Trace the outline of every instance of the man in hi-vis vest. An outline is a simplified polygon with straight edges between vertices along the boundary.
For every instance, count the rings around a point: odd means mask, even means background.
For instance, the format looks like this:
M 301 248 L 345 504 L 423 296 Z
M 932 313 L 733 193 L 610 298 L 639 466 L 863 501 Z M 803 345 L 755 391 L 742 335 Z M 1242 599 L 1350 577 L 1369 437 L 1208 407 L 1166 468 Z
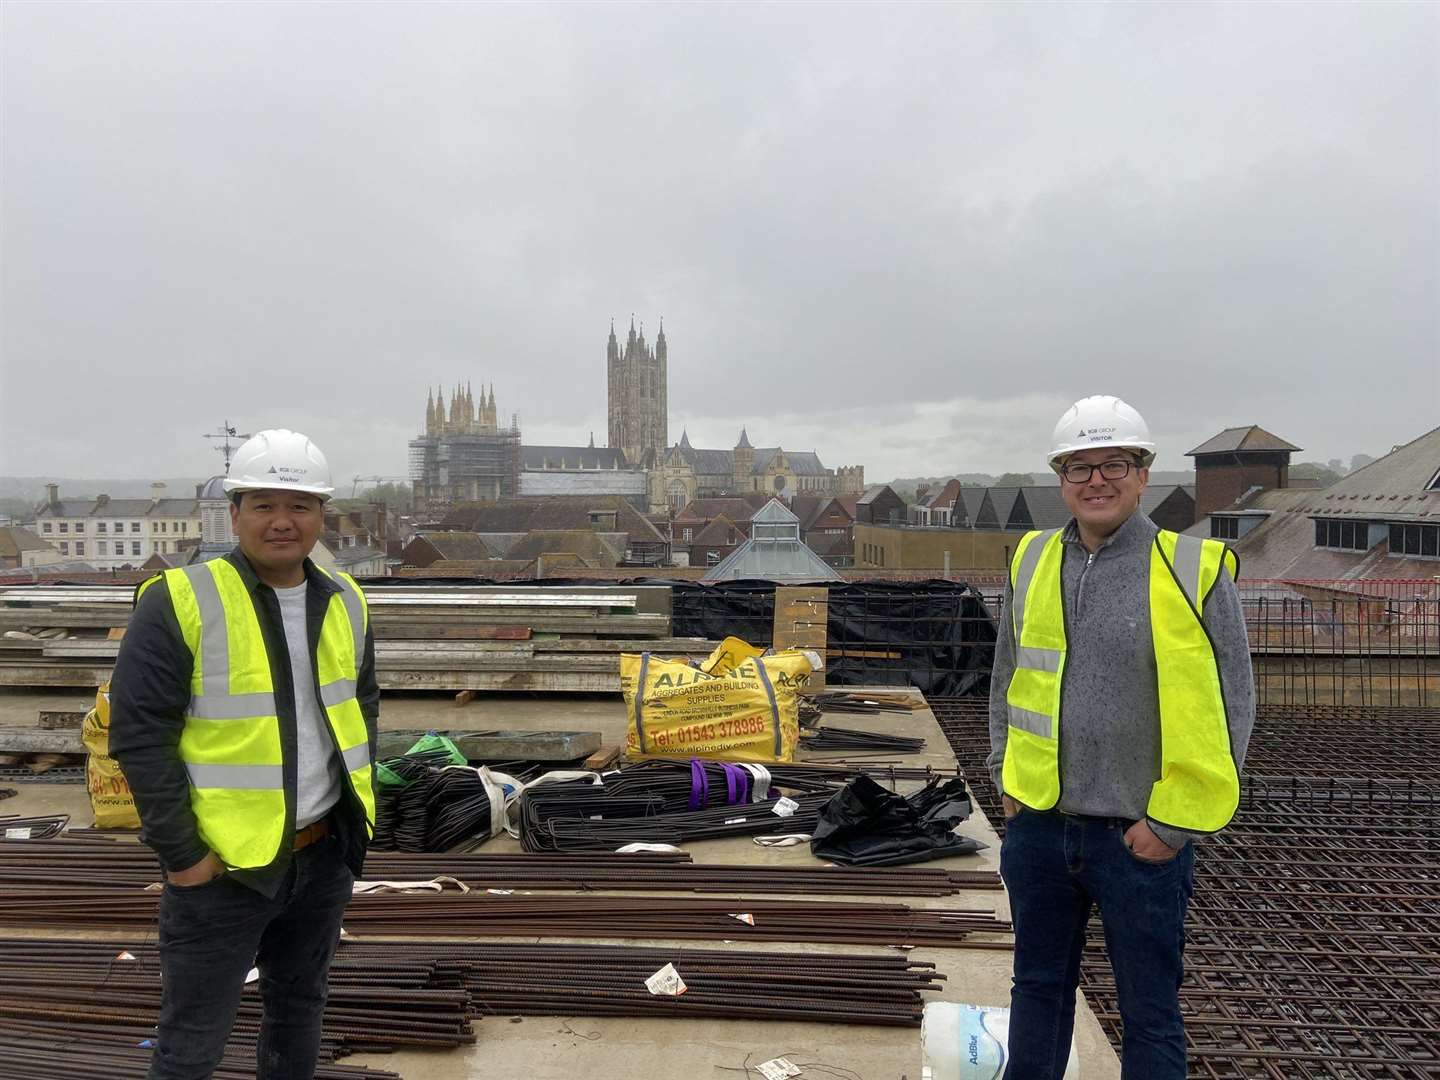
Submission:
M 375 820 L 373 761 L 379 700 L 366 600 L 351 577 L 319 569 L 308 557 L 323 529 L 324 503 L 334 490 L 325 456 L 303 435 L 283 428 L 259 432 L 239 448 L 224 484 L 238 546 L 223 558 L 166 571 L 141 585 L 112 680 L 110 746 L 134 793 L 145 841 L 156 851 L 165 873 L 158 925 L 163 991 L 150 1078 L 209 1078 L 224 1054 L 244 986 L 256 969 L 264 1013 L 258 1036 L 259 1079 L 312 1077 L 320 1044 L 328 972 L 354 877 L 360 872 Z
M 1061 1080 L 1067 1063 L 1083 944 L 1092 906 L 1100 911 L 1123 1019 L 1122 1076 L 1127 1080 L 1185 1080 L 1186 1046 L 1179 1004 L 1185 913 L 1193 882 L 1193 841 L 1226 827 L 1239 803 L 1239 773 L 1254 719 L 1253 677 L 1236 579 L 1236 557 L 1221 542 L 1160 530 L 1138 507 L 1156 449 L 1141 415 L 1116 397 L 1094 396 L 1075 403 L 1055 427 L 1049 460 L 1073 519 L 1063 528 L 1028 533 L 1014 551 L 996 648 L 990 700 L 991 770 L 1007 816 L 1000 869 L 1009 893 L 1016 938 L 1007 1080 Z

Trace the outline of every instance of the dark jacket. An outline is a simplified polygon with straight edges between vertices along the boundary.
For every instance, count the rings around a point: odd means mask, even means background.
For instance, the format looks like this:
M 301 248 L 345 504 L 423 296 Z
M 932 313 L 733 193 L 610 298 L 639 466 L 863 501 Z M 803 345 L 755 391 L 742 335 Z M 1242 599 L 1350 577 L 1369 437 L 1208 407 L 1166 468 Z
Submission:
M 210 850 L 200 837 L 191 805 L 189 780 L 178 747 L 191 694 L 193 658 L 184 640 L 163 577 L 140 595 L 122 643 L 111 684 L 110 752 L 119 763 L 133 793 L 142 825 L 142 838 L 155 851 L 166 871 L 186 869 L 202 860 Z M 282 743 L 287 821 L 279 855 L 267 867 L 230 871 L 237 880 L 273 897 L 290 863 L 296 801 L 296 713 L 291 670 L 278 598 L 270 587 L 260 582 L 238 547 L 224 558 L 237 570 L 250 591 L 269 657 Z M 360 875 L 368 840 L 363 808 L 343 770 L 342 796 L 329 818 L 352 872 Z M 313 672 L 318 672 L 317 648 L 328 604 L 339 587 L 307 559 L 304 566 L 307 583 L 307 627 Z M 373 633 L 367 629 L 363 661 L 358 673 L 357 698 L 366 723 L 373 761 L 379 712 L 379 691 L 375 675 Z

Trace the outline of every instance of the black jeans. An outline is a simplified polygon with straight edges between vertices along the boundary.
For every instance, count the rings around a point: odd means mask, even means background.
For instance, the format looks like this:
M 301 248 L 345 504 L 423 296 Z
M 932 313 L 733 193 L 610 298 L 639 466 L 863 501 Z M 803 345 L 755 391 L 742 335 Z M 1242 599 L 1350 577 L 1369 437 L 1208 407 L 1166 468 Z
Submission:
M 1082 952 L 1092 906 L 1098 904 L 1123 1021 L 1122 1080 L 1186 1080 L 1186 1039 L 1177 995 L 1183 974 L 1184 920 L 1193 885 L 1194 845 L 1187 844 L 1174 858 L 1158 863 L 1143 861 L 1124 846 L 1123 835 L 1130 822 L 1023 810 L 1007 822 L 1001 853 L 1001 873 L 1009 892 L 1015 933 L 1014 971 L 1006 1080 L 1059 1080 L 1064 1074 L 1073 1027 Z
M 162 993 L 157 1046 L 148 1075 L 151 1080 L 205 1080 L 222 1059 L 249 971 L 257 967 L 264 1014 L 258 1040 L 257 1073 L 258 1080 L 310 1080 L 314 1073 L 327 994 L 327 972 L 338 942 L 342 915 L 351 894 L 353 875 L 343 859 L 342 845 L 331 835 L 298 851 L 275 898 L 268 898 L 225 875 L 193 888 L 164 885 L 159 916 Z

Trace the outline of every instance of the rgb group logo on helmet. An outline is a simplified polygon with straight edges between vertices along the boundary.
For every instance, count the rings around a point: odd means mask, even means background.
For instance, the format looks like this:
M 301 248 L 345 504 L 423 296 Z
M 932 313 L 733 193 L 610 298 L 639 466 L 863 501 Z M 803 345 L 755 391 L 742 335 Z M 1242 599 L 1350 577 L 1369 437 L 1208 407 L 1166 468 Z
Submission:
M 334 492 L 327 458 L 305 434 L 282 428 L 259 431 L 237 450 L 223 485 L 225 492 L 282 488 L 309 493 L 328 499 Z
M 1058 472 L 1067 455 L 1086 449 L 1110 447 L 1135 451 L 1141 456 L 1141 465 L 1147 467 L 1154 461 L 1155 449 L 1148 426 L 1139 412 L 1120 398 L 1108 395 L 1094 395 L 1075 402 L 1062 416 L 1055 426 L 1048 458 L 1051 468 Z

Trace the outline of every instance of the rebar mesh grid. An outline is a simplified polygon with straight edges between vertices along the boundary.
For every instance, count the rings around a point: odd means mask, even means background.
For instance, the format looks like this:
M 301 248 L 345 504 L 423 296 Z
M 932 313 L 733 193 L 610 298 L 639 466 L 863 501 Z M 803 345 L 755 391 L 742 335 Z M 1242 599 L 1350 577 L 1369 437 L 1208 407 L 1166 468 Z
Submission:
M 1195 893 L 1190 908 L 1181 1006 L 1186 1019 L 1191 1077 L 1197 1080 L 1435 1080 L 1440 1077 L 1440 709 L 1261 705 L 1247 759 L 1241 809 L 1228 830 L 1197 845 Z M 971 784 L 975 799 L 1003 834 L 1003 813 L 984 761 L 989 747 L 987 700 L 930 698 L 930 704 Z M 1082 989 L 1118 1051 L 1123 1028 L 1098 915 L 1092 919 L 1081 972 Z

